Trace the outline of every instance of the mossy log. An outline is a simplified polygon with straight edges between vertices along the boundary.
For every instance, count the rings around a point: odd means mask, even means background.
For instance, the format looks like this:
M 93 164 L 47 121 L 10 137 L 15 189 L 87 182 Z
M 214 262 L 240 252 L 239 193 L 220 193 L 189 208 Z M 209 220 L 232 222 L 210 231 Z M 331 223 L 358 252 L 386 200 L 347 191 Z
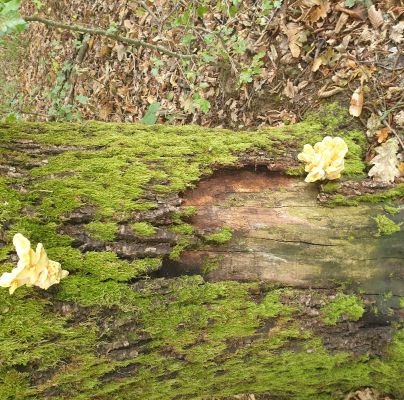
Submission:
M 363 135 L 337 107 L 328 107 L 319 115 L 309 117 L 301 124 L 251 133 L 193 127 L 150 126 L 88 122 L 80 124 L 17 123 L 0 125 L 0 273 L 11 270 L 17 261 L 11 242 L 14 232 L 24 233 L 33 243 L 42 242 L 50 258 L 61 263 L 71 275 L 48 290 L 22 287 L 11 296 L 6 289 L 0 290 L 0 399 L 110 400 L 127 399 L 227 399 L 254 393 L 255 399 L 343 399 L 350 391 L 369 386 L 393 399 L 403 398 L 404 333 L 402 326 L 404 252 L 402 231 L 404 184 L 389 187 L 375 184 L 365 178 L 364 152 L 367 145 Z M 339 183 L 304 184 L 303 171 L 296 158 L 303 145 L 321 140 L 326 135 L 343 136 L 349 148 L 344 176 Z M 389 222 L 398 229 L 386 229 Z

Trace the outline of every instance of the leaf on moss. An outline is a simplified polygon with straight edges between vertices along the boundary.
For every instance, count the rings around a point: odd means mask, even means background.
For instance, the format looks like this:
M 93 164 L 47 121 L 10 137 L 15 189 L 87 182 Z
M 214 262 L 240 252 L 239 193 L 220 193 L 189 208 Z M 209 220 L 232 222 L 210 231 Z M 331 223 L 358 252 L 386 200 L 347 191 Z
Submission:
M 392 138 L 387 141 L 376 148 L 375 150 L 377 154 L 370 162 L 373 166 L 370 171 L 368 175 L 376 181 L 390 183 L 394 182 L 395 178 L 400 176 L 399 166 L 399 162 L 397 156 L 399 145 L 397 138 Z

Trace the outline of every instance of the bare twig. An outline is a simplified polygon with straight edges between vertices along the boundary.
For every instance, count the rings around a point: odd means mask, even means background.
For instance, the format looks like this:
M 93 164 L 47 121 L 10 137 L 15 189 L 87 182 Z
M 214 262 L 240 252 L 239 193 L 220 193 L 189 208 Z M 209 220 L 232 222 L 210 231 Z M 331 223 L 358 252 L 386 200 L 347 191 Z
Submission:
M 261 41 L 267 33 L 268 30 L 271 23 L 277 14 L 280 9 L 281 8 L 278 8 L 274 10 L 266 25 L 263 30 L 262 33 L 259 38 L 255 41 L 254 45 L 257 46 Z
M 64 23 L 55 21 L 40 17 L 40 16 L 32 15 L 34 16 L 25 16 L 23 17 L 26 21 L 31 22 L 38 22 L 50 27 L 58 28 L 78 32 L 101 36 L 105 37 L 136 47 L 142 47 L 157 51 L 163 54 L 173 57 L 181 59 L 192 59 L 194 55 L 188 54 L 183 54 L 172 51 L 165 47 L 148 43 L 141 40 L 137 40 L 122 36 L 116 33 L 109 32 L 105 30 L 98 28 L 91 28 L 83 26 Z
M 38 116 L 44 118 L 49 118 L 49 115 L 40 113 L 24 111 L 17 109 L 13 112 L 15 112 L 19 114 L 23 114 L 27 115 Z M 0 110 L 0 114 L 5 115 L 9 114 L 11 112 L 8 112 Z
M 385 120 L 383 120 L 383 124 L 395 135 L 399 142 L 403 150 L 404 150 L 404 142 L 401 136 L 394 128 L 392 128 L 390 124 Z
M 161 21 L 161 25 L 163 25 L 177 10 L 180 7 L 181 3 L 182 2 L 178 2 L 172 9 Z
M 239 73 L 236 65 L 235 62 L 229 52 L 227 48 L 228 46 L 226 42 L 220 33 L 221 32 L 213 31 L 203 27 L 193 27 L 192 29 L 197 30 L 195 31 L 199 30 L 208 34 L 212 34 L 218 37 L 219 40 L 224 52 L 225 52 L 230 62 L 232 68 L 236 75 Z
M 70 89 L 69 93 L 65 99 L 65 104 L 73 104 L 74 100 L 75 87 L 76 85 L 77 79 L 77 75 L 76 68 L 83 62 L 89 48 L 89 44 L 90 35 L 88 34 L 84 36 L 81 46 L 77 54 L 77 56 L 75 62 L 76 66 L 72 68 L 72 70 L 69 76 L 70 81 Z M 73 69 L 75 72 L 72 77 L 72 75 Z
M 153 11 L 149 8 L 145 2 L 141 0 L 137 0 L 137 4 L 138 2 L 149 14 L 159 25 L 161 22 L 160 20 Z
M 336 87 L 329 90 L 326 90 L 322 88 L 318 91 L 318 97 L 321 98 L 327 98 L 344 91 L 344 89 L 340 87 Z

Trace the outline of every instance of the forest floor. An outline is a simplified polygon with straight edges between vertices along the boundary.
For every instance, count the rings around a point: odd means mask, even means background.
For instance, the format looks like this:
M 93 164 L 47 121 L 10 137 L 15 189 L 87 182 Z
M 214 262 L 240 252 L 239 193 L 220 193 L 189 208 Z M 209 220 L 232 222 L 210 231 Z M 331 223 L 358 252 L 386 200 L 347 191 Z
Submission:
M 240 129 L 288 124 L 300 121 L 308 110 L 316 109 L 322 101 L 337 98 L 348 106 L 355 90 L 360 104 L 363 97 L 363 110 L 358 117 L 374 143 L 383 142 L 404 126 L 404 89 L 403 80 L 404 58 L 402 49 L 404 23 L 402 2 L 398 0 L 372 2 L 367 0 L 330 1 L 326 0 L 268 1 L 199 1 L 195 2 L 158 0 L 145 2 L 121 1 L 44 0 L 39 10 L 35 10 L 34 1 L 23 1 L 23 9 L 27 15 L 38 14 L 52 20 L 78 25 L 96 27 L 167 48 L 180 54 L 192 54 L 191 61 L 173 57 L 142 47 L 132 47 L 101 36 L 89 36 L 63 29 L 50 28 L 34 22 L 22 37 L 11 42 L 3 41 L 0 79 L 4 93 L 0 105 L 2 113 L 14 112 L 21 118 L 33 120 L 72 120 L 77 119 L 125 122 L 148 121 L 175 124 L 195 123 L 204 126 Z

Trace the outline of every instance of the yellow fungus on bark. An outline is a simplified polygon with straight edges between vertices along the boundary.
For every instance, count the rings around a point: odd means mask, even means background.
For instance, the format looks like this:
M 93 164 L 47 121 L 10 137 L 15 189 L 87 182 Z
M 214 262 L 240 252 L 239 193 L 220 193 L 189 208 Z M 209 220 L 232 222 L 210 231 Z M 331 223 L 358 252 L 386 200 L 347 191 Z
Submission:
M 13 241 L 19 260 L 16 267 L 10 273 L 6 272 L 0 278 L 0 287 L 8 287 L 11 295 L 17 288 L 24 285 L 29 286 L 37 286 L 45 290 L 67 276 L 69 272 L 62 269 L 60 263 L 50 260 L 49 259 L 41 243 L 38 243 L 35 253 L 31 246 L 30 241 L 18 232 L 14 237 Z
M 303 151 L 298 155 L 298 159 L 306 163 L 305 170 L 308 174 L 305 180 L 307 182 L 313 182 L 326 179 L 332 180 L 340 178 L 342 172 L 344 168 L 344 158 L 348 150 L 347 145 L 342 138 L 326 136 L 322 141 L 315 144 L 314 147 L 309 144 L 304 145 Z

